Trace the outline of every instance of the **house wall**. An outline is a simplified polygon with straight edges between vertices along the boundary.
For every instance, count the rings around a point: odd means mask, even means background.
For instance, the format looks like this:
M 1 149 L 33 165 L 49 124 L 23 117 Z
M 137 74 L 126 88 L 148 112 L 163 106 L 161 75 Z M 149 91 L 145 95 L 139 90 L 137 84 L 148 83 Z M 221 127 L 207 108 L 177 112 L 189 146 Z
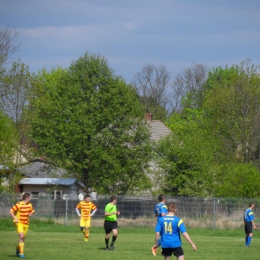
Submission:
M 61 186 L 55 187 L 44 185 L 23 185 L 23 192 L 28 192 L 34 194 L 32 195 L 40 193 L 43 194 L 52 194 L 55 200 L 56 199 L 66 199 L 67 195 L 69 199 L 71 199 L 78 200 L 78 194 L 76 188 L 73 186 Z M 56 194 L 54 190 L 54 189 L 56 188 Z

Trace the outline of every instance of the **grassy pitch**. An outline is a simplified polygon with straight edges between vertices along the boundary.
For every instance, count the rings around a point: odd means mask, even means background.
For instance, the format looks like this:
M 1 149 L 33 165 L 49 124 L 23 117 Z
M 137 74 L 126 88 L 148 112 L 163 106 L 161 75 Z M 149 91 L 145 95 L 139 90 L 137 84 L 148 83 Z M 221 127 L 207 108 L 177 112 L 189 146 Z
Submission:
M 119 228 L 119 234 L 116 242 L 114 251 L 105 251 L 105 245 L 103 228 L 91 228 L 90 237 L 88 242 L 83 241 L 83 236 L 78 227 L 72 226 L 65 226 L 50 224 L 40 225 L 33 223 L 30 228 L 25 243 L 25 253 L 26 259 L 47 260 L 45 259 L 58 260 L 83 259 L 126 260 L 140 260 L 163 259 L 158 249 L 157 257 L 153 256 L 150 249 L 154 242 L 154 234 L 152 228 Z M 250 248 L 244 247 L 244 235 L 243 230 L 220 230 L 194 229 L 187 230 L 197 247 L 197 252 L 192 251 L 192 247 L 183 239 L 183 247 L 185 254 L 185 259 L 201 260 L 217 260 L 244 259 L 259 260 L 260 236 L 260 231 L 255 230 L 253 239 Z M 15 247 L 18 240 L 18 236 L 13 226 L 0 225 L 0 260 L 11 259 L 15 259 Z M 172 259 L 177 259 L 173 256 Z

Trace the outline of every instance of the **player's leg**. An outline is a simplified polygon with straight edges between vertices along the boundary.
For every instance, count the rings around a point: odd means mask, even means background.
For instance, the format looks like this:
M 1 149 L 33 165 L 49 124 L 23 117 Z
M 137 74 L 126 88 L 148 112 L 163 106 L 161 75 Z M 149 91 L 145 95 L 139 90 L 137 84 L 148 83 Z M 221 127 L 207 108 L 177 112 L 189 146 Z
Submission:
M 163 255 L 165 260 L 170 260 L 172 253 L 172 248 L 162 248 L 162 255 Z
M 85 241 L 88 241 L 89 235 L 90 221 L 90 217 L 87 221 L 86 219 L 85 226 Z
M 105 235 L 106 233 L 105 238 L 105 240 L 106 250 L 110 250 L 109 245 L 108 247 L 109 243 L 110 233 L 112 230 L 112 229 L 109 222 L 108 221 L 104 221 L 104 225 Z
M 253 236 L 253 227 L 251 222 L 246 222 L 246 226 L 245 224 L 247 236 L 246 241 L 246 246 L 249 247 Z
M 247 246 L 249 247 L 252 240 L 253 234 L 254 233 L 249 233 L 248 237 Z
M 84 238 L 84 241 L 88 241 L 88 238 L 86 238 L 86 219 L 85 221 L 82 217 L 80 220 L 80 229 L 84 236 L 83 240 Z
M 118 234 L 118 225 L 116 220 L 115 222 L 113 222 L 112 230 L 113 234 L 112 241 L 110 245 L 110 249 L 113 250 L 115 249 L 114 244 L 117 238 Z
M 16 224 L 17 230 L 17 232 L 19 236 L 18 244 L 16 248 L 16 255 L 21 257 L 22 259 L 24 255 L 24 242 L 25 236 L 24 231 L 26 231 L 26 229 L 24 229 L 24 225 L 22 223 L 18 223 Z
M 247 225 L 245 221 L 244 225 L 245 235 L 246 233 L 245 240 L 245 244 L 247 247 L 248 242 L 248 238 L 249 234 L 247 229 Z
M 81 216 L 80 221 L 80 230 L 85 236 L 85 222 L 83 218 Z
M 185 260 L 184 255 L 184 253 L 182 247 L 177 247 L 179 248 L 173 248 L 173 253 L 176 257 L 178 260 Z

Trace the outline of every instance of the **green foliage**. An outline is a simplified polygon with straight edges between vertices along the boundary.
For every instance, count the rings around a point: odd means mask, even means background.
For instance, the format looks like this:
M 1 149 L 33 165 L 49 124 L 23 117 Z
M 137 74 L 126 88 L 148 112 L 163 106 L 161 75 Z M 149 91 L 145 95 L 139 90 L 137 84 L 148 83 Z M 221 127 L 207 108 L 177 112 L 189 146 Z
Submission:
M 91 188 L 102 193 L 133 193 L 139 189 L 148 188 L 150 184 L 143 172 L 147 168 L 150 154 L 149 133 L 144 123 L 140 105 L 134 91 L 120 78 L 115 76 L 103 57 L 87 54 L 75 61 L 66 71 L 60 68 L 49 73 L 43 70 L 34 80 L 35 91 L 36 95 L 31 99 L 31 105 L 35 112 L 31 122 L 31 129 L 32 137 L 37 146 L 40 153 L 75 174 L 84 183 L 86 191 Z
M 14 125 L 10 119 L 0 111 L 0 161 L 0 165 L 10 165 L 12 162 L 14 154 L 14 151 L 16 147 L 17 143 L 17 134 Z
M 240 64 L 240 66 L 234 66 L 229 69 L 221 70 L 215 70 L 215 73 L 209 79 L 211 90 L 204 105 L 205 117 L 209 126 L 212 130 L 213 135 L 223 143 L 223 153 L 232 157 L 236 157 L 242 162 L 247 163 L 254 162 L 260 169 L 259 154 L 259 140 L 260 126 L 259 122 L 260 108 L 260 84 L 259 69 L 253 65 L 245 61 Z M 214 82 L 214 78 L 218 78 L 219 71 L 221 71 L 222 77 Z
M 5 191 L 9 191 L 10 186 L 4 185 L 3 186 L 4 182 L 8 181 L 9 183 L 14 181 L 12 177 L 13 162 L 16 149 L 17 149 L 18 138 L 17 137 L 17 133 L 14 126 L 13 122 L 5 115 L 0 111 L 0 167 L 0 192 Z
M 172 136 L 161 142 L 160 149 L 161 153 L 165 156 L 166 162 L 161 166 L 168 172 L 167 179 L 167 184 L 164 191 L 172 195 L 193 196 L 205 196 L 213 194 L 214 175 L 216 174 L 218 161 L 216 157 L 220 148 L 217 140 L 212 139 L 210 133 L 204 125 L 202 113 L 197 110 L 189 109 L 185 109 L 182 114 L 174 114 L 170 119 L 168 126 L 173 132 Z
M 205 93 L 197 93 L 204 96 L 202 105 L 197 106 L 192 98 L 197 94 L 189 92 L 183 100 L 186 105 L 182 111 L 171 116 L 168 122 L 169 127 L 173 133 L 172 137 L 161 143 L 160 151 L 167 158 L 163 167 L 167 172 L 167 184 L 164 190 L 174 195 L 207 196 L 258 197 L 260 169 L 260 141 L 259 137 L 260 129 L 260 83 L 259 68 L 251 64 L 248 59 L 239 65 L 224 68 L 218 67 L 209 72 L 209 77 L 202 89 Z
M 228 197 L 245 198 L 253 198 L 260 197 L 260 176 L 259 171 L 254 165 L 250 164 L 236 163 L 231 163 L 233 164 L 222 165 L 220 174 L 218 178 L 220 185 L 216 189 L 216 196 Z

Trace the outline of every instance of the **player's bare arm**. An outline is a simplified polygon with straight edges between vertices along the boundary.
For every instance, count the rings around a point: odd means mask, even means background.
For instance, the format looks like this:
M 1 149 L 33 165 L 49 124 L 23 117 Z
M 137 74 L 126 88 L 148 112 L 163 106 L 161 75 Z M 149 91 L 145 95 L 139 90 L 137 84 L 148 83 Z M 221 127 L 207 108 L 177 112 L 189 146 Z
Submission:
M 184 232 L 183 235 L 186 240 L 190 243 L 193 248 L 194 251 L 196 251 L 196 246 L 191 239 L 187 232 Z
M 12 211 L 10 211 L 9 214 L 11 215 L 15 222 L 18 222 L 18 219 L 17 219 Z

